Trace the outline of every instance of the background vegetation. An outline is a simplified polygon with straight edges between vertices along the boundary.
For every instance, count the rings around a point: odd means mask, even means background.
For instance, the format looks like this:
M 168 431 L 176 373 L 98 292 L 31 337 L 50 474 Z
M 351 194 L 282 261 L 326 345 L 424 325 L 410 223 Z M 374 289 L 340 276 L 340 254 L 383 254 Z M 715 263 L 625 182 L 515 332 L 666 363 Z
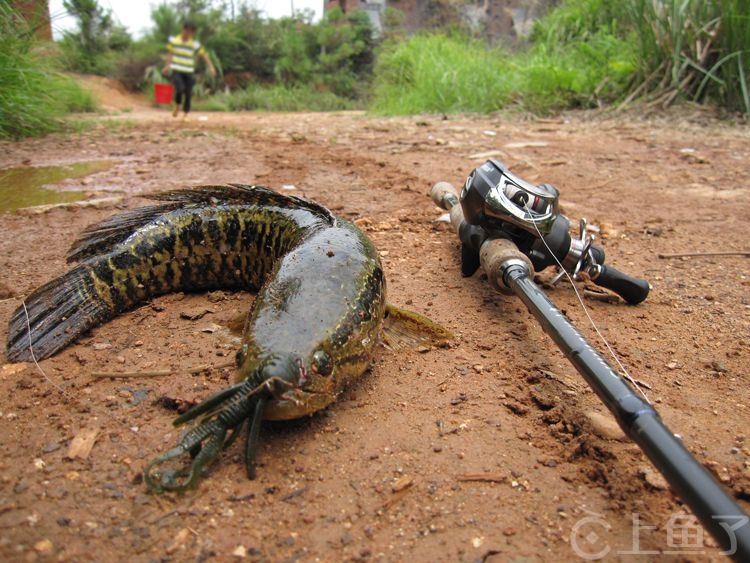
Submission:
M 101 74 L 119 79 L 129 88 L 150 93 L 154 82 L 165 79 L 159 74 L 168 37 L 179 32 L 184 17 L 197 21 L 200 37 L 220 73 L 216 82 L 199 73 L 196 108 L 204 110 L 326 110 L 360 108 L 391 114 L 426 112 L 489 112 L 512 107 L 543 114 L 568 108 L 585 108 L 638 103 L 658 108 L 683 100 L 709 104 L 729 112 L 750 113 L 748 78 L 750 74 L 750 9 L 748 0 L 563 0 L 535 25 L 529 38 L 487 38 L 486 30 L 472 27 L 462 20 L 454 2 L 438 0 L 429 3 L 430 30 L 407 36 L 402 28 L 403 15 L 389 7 L 385 15 L 385 30 L 376 35 L 365 12 L 330 11 L 320 22 L 313 22 L 310 12 L 276 20 L 263 19 L 258 11 L 239 0 L 229 12 L 221 0 L 170 0 L 153 8 L 151 32 L 135 41 L 96 0 L 64 0 L 65 8 L 76 17 L 79 26 L 53 45 L 35 43 L 26 23 L 4 3 L 0 3 L 0 138 L 45 133 L 60 125 L 59 117 L 67 111 L 92 108 L 92 103 L 60 71 Z
M 750 3 L 746 0 L 621 0 L 565 0 L 534 25 L 532 35 L 520 47 L 488 46 L 472 38 L 471 32 L 454 25 L 448 32 L 422 34 L 404 41 L 392 41 L 383 45 L 375 72 L 375 96 L 373 107 L 388 113 L 408 113 L 414 111 L 485 111 L 518 105 L 532 111 L 545 112 L 574 107 L 595 107 L 611 104 L 627 104 L 637 100 L 660 108 L 680 99 L 708 103 L 728 111 L 749 114 L 748 79 L 750 72 Z
M 59 72 L 60 64 L 54 59 L 52 47 L 38 44 L 33 38 L 32 29 L 5 3 L 0 1 L 0 138 L 16 138 L 50 132 L 62 126 L 62 117 L 69 112 L 94 110 L 94 102 L 92 96 L 81 89 L 73 79 Z

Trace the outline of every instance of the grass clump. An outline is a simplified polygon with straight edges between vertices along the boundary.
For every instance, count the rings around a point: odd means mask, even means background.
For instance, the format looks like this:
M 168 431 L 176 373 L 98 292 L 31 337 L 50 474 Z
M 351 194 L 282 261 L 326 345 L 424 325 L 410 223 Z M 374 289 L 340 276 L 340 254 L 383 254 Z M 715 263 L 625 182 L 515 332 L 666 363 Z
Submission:
M 627 81 L 633 68 L 626 44 L 605 33 L 595 33 L 585 42 L 557 45 L 544 42 L 524 52 L 512 53 L 497 47 L 490 48 L 478 40 L 439 34 L 419 35 L 389 46 L 381 53 L 376 68 L 373 110 L 388 114 L 405 114 L 423 112 L 492 112 L 511 105 L 527 110 L 542 113 L 568 107 L 593 107 L 616 97 L 623 83 Z
M 251 85 L 244 89 L 230 94 L 220 94 L 208 99 L 196 102 L 196 108 L 203 111 L 287 111 L 291 112 L 312 111 L 330 111 L 362 109 L 362 104 L 348 98 L 339 96 L 329 91 L 316 89 L 302 85 L 287 86 L 281 85 Z
M 721 0 L 710 2 L 699 0 L 665 0 L 661 2 L 650 0 L 628 0 L 627 11 L 637 39 L 638 50 L 637 71 L 634 82 L 635 87 L 629 98 L 644 97 L 654 104 L 666 105 L 679 98 L 685 98 L 700 102 L 710 100 L 730 110 L 750 113 L 750 96 L 748 92 L 748 78 L 750 74 L 750 15 L 746 0 Z
M 375 84 L 371 109 L 377 112 L 388 114 L 409 114 L 423 112 L 439 112 L 446 113 L 466 111 L 489 112 L 497 110 L 507 104 L 514 89 L 514 81 L 518 72 L 506 53 L 498 49 L 489 49 L 477 40 L 461 36 L 451 36 L 440 34 L 420 34 L 409 39 L 388 44 L 379 55 L 375 69 Z
M 53 46 L 39 43 L 34 40 L 31 31 L 23 19 L 4 2 L 0 6 L 0 100 L 0 138 L 13 139 L 40 135 L 61 129 L 65 125 L 61 118 L 68 112 L 92 111 L 95 105 L 92 96 L 83 90 L 70 78 L 58 72 L 54 66 L 55 54 Z
M 565 0 L 535 24 L 531 36 L 514 51 L 504 50 L 481 41 L 445 33 L 419 34 L 411 38 L 385 43 L 376 64 L 373 109 L 384 113 L 447 112 L 463 111 L 488 112 L 511 105 L 538 113 L 545 113 L 567 108 L 584 108 L 625 104 L 637 99 L 653 106 L 663 107 L 677 100 L 708 102 L 731 111 L 750 113 L 750 15 L 746 0 L 624 0 L 617 2 L 602 0 Z

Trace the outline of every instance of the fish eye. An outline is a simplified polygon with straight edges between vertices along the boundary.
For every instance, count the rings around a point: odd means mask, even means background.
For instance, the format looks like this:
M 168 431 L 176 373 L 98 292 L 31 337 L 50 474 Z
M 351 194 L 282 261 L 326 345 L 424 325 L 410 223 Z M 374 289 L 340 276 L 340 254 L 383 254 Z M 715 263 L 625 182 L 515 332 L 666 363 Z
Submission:
M 324 376 L 328 376 L 332 374 L 333 370 L 333 364 L 330 356 L 324 350 L 318 350 L 313 354 L 312 361 L 312 368 L 315 373 Z

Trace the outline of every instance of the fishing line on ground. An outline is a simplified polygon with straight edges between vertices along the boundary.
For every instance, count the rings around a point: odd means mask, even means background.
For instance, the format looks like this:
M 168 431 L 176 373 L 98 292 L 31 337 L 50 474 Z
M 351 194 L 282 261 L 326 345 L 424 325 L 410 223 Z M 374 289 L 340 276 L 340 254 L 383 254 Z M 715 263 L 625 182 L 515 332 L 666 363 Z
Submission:
M 31 333 L 30 319 L 26 305 L 25 300 L 22 300 L 21 304 L 23 308 L 25 316 L 28 336 L 29 340 L 29 351 L 33 362 L 36 368 L 42 375 L 49 385 L 56 389 L 66 401 L 75 401 L 76 397 L 68 392 L 61 386 L 55 383 L 47 374 L 38 362 L 33 347 Z M 109 410 L 105 410 L 99 411 L 99 415 L 125 426 L 132 431 L 133 425 L 124 420 L 116 418 Z
M 30 319 L 26 305 L 25 300 L 22 300 L 21 304 L 23 308 L 25 317 L 28 337 L 29 342 L 28 347 L 33 363 L 38 371 L 50 385 L 58 391 L 66 400 L 72 401 L 77 398 L 70 394 L 61 386 L 55 383 L 47 374 L 37 360 L 33 347 L 31 332 Z M 126 426 L 131 430 L 133 425 L 124 420 L 119 419 L 114 417 L 108 410 L 103 410 L 103 416 Z M 220 365 L 207 367 L 219 368 L 234 365 L 234 361 L 226 366 Z
M 31 333 L 30 319 L 26 305 L 25 300 L 22 300 L 21 304 L 22 304 L 25 316 L 27 328 L 27 332 L 29 341 L 29 350 L 32 359 L 36 367 L 48 383 L 55 388 L 58 392 L 64 396 L 66 396 L 65 390 L 54 382 L 46 373 L 37 361 L 34 351 L 32 342 Z
M 601 340 L 611 356 L 625 377 L 642 396 L 649 405 L 653 405 L 642 388 L 630 374 L 623 364 L 614 350 L 597 326 L 584 302 L 572 277 L 564 267 L 547 243 L 542 234 L 539 230 L 534 219 L 531 222 L 539 237 L 549 253 L 570 283 L 579 302 L 591 326 Z M 523 205 L 528 213 L 533 214 L 532 210 L 528 206 L 528 202 Z

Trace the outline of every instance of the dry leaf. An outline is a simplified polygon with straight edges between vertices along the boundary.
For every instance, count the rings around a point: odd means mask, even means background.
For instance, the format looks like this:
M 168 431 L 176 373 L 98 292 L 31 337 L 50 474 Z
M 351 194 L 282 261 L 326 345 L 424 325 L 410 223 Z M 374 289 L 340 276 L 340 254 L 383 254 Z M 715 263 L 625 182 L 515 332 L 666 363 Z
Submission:
M 69 459 L 87 459 L 99 434 L 99 430 L 98 426 L 93 428 L 85 428 L 80 430 L 73 439 L 70 444 L 66 456 Z

